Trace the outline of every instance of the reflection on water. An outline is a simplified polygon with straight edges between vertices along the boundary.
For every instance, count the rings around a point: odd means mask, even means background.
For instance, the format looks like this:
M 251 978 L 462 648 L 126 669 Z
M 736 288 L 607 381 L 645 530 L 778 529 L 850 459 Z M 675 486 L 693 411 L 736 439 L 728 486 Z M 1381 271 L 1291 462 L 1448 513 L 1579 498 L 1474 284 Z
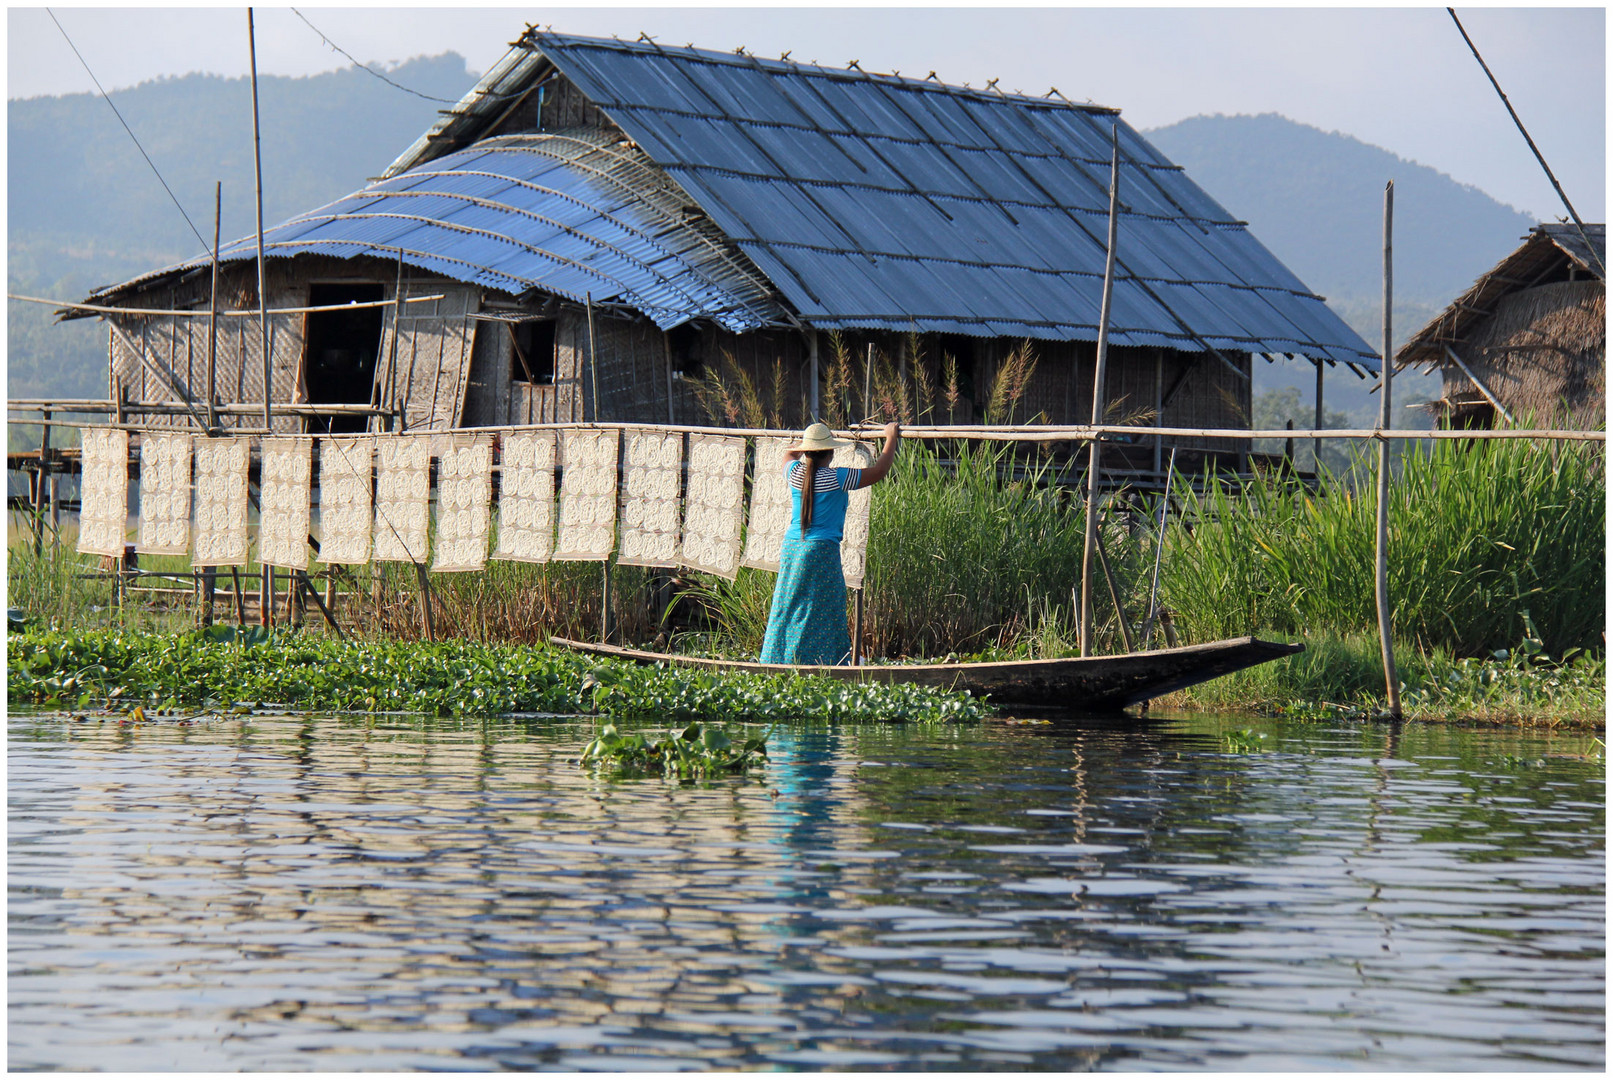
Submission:
M 1266 753 L 1229 753 L 1208 721 L 1072 729 L 1040 727 L 779 729 L 766 779 L 695 786 L 597 780 L 573 764 L 590 722 L 405 723 L 283 718 L 139 728 L 27 715 L 9 723 L 9 1066 L 56 1069 L 783 1068 L 1070 1069 L 1109 1066 L 1240 1069 L 1602 1067 L 1604 1060 L 1604 790 L 1601 765 L 1525 735 L 1270 724 Z

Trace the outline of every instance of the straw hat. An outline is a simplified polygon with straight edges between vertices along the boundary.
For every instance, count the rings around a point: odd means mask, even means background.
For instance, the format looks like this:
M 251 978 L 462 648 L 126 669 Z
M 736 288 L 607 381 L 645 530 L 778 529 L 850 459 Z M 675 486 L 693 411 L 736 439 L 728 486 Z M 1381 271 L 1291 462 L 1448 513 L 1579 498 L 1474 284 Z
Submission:
M 838 439 L 834 437 L 830 429 L 823 423 L 812 423 L 803 433 L 801 441 L 789 450 L 804 452 L 827 450 L 850 445 L 852 441 Z

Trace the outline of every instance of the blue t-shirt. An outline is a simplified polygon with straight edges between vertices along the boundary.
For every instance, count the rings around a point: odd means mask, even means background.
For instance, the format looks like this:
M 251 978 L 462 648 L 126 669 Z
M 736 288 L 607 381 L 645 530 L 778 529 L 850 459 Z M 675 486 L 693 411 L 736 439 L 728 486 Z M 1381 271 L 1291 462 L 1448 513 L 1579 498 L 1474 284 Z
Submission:
M 857 488 L 863 470 L 848 468 L 820 468 L 815 471 L 814 486 L 813 519 L 803 538 L 801 533 L 802 491 L 805 480 L 804 462 L 797 460 L 786 463 L 784 474 L 792 495 L 792 513 L 787 538 L 842 541 L 849 492 Z

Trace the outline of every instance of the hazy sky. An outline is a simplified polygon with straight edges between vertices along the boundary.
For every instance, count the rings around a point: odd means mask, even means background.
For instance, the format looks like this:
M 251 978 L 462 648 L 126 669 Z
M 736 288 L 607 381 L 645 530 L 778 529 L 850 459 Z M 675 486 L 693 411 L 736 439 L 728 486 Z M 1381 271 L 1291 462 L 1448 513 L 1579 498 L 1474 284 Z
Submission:
M 478 72 L 494 62 L 531 19 L 569 33 L 634 38 L 643 30 L 664 42 L 776 56 L 791 49 L 795 59 L 840 66 L 855 58 L 865 69 L 925 75 L 932 69 L 946 82 L 975 84 L 1000 76 L 1002 88 L 1040 94 L 1055 85 L 1069 98 L 1117 106 L 1132 125 L 1147 129 L 1199 114 L 1276 112 L 1326 130 L 1343 132 L 1443 171 L 1545 221 L 1565 211 L 1443 8 L 1028 8 L 914 7 L 892 8 L 678 7 L 328 8 L 299 8 L 326 35 L 361 61 L 388 63 L 455 50 Z M 1458 13 L 1584 219 L 1605 220 L 1606 20 L 1602 7 L 1458 9 Z M 52 8 L 104 86 L 115 90 L 155 77 L 200 71 L 242 76 L 248 70 L 245 9 Z M 91 91 L 90 79 L 43 8 L 8 8 L 8 97 Z M 301 76 L 347 66 L 290 8 L 256 9 L 259 70 Z

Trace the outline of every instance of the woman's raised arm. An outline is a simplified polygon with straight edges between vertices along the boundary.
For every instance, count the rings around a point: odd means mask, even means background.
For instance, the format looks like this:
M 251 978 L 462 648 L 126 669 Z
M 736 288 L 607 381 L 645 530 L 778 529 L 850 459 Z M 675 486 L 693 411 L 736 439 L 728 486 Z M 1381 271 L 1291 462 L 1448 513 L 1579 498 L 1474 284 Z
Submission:
M 891 467 L 901 440 L 899 423 L 891 422 L 884 427 L 885 442 L 882 452 L 872 464 L 863 470 L 857 488 L 870 487 L 884 478 Z

